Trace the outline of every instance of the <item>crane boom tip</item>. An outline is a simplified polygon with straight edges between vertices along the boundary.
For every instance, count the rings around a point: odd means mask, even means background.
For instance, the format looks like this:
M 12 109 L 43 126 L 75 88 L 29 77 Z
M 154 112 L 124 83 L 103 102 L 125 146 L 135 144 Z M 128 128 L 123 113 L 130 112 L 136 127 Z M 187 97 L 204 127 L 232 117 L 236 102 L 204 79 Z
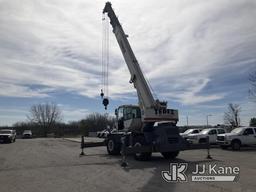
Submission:
M 108 1 L 108 3 L 107 1 L 103 10 L 103 14 L 107 12 L 109 12 L 110 9 L 112 5 L 111 2 Z

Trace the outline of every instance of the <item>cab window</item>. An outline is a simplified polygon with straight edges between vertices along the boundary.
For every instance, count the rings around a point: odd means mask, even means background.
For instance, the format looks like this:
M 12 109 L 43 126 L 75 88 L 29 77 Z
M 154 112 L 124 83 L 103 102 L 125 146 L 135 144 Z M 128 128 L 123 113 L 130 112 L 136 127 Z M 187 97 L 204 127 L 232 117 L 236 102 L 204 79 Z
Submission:
M 246 130 L 245 128 L 244 135 L 249 135 L 254 134 L 252 128 L 247 128 Z
M 138 108 L 133 108 L 132 111 L 133 117 L 136 118 L 141 118 L 141 116 L 140 109 Z
M 192 133 L 199 133 L 199 131 L 197 130 L 193 130 Z
M 128 108 L 124 108 L 124 120 L 127 120 L 137 118 L 141 118 L 140 110 L 139 108 L 127 107 Z
M 215 129 L 208 132 L 210 133 L 207 134 L 212 135 L 217 134 L 217 131 Z
M 122 107 L 118 109 L 118 119 L 123 119 L 123 108 Z
M 222 129 L 218 129 L 218 134 L 222 134 L 226 132 Z

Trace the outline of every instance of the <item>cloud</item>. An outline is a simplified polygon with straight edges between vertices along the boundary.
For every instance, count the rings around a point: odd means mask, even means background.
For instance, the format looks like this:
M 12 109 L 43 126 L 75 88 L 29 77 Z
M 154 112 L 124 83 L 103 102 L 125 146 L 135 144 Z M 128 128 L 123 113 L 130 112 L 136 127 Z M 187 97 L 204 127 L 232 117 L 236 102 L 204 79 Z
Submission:
M 45 90 L 40 89 L 42 90 L 36 89 L 38 90 L 32 90 L 25 86 L 15 84 L 1 83 L 0 81 L 0 96 L 11 97 L 36 97 L 40 98 L 44 97 L 48 97 L 47 91 L 48 93 L 49 89 Z
M 220 78 L 227 75 L 234 80 L 239 75 L 238 71 L 245 73 L 255 65 L 256 46 L 255 2 L 249 0 L 241 1 L 236 0 L 231 2 L 226 0 L 208 1 L 201 0 L 188 2 L 179 0 L 169 1 L 119 1 L 113 0 L 113 6 L 126 33 L 130 35 L 129 40 L 145 74 L 158 96 L 166 100 L 174 100 L 186 105 L 205 103 L 222 99 L 236 93 L 231 84 L 224 84 Z M 64 91 L 92 98 L 98 95 L 101 88 L 101 12 L 104 5 L 104 1 L 62 1 L 58 0 L 28 1 L 0 1 L 0 55 L 1 63 L 0 80 L 1 96 L 20 97 L 49 97 L 53 91 Z M 109 96 L 115 99 L 131 98 L 135 97 L 134 88 L 128 83 L 130 76 L 112 32 L 110 35 Z M 211 93 L 207 88 L 213 84 L 217 87 L 224 87 Z
M 224 98 L 225 94 L 224 93 L 220 94 L 200 95 L 200 93 L 210 80 L 208 79 L 201 79 L 197 80 L 198 79 L 194 78 L 196 81 L 191 85 L 191 81 L 190 83 L 190 87 L 188 88 L 184 91 L 180 93 L 177 93 L 177 92 L 173 94 L 175 96 L 172 96 L 182 103 L 187 104 L 196 104 L 203 103 L 211 101 L 218 100 Z
M 69 105 L 61 105 L 60 108 L 62 112 L 63 117 L 67 123 L 69 121 L 74 121 L 83 119 L 84 118 L 89 114 L 90 114 L 90 111 L 88 109 L 82 108 L 73 107 Z

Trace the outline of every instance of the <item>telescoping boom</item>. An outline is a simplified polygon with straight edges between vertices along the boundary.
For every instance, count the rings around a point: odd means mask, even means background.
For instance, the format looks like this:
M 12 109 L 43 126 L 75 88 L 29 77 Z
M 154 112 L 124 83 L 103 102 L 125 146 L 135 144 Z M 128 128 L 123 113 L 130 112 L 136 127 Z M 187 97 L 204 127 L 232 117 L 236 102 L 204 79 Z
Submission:
M 169 121 L 171 121 L 176 124 L 178 120 L 178 111 L 173 109 L 167 109 L 167 102 L 160 102 L 159 100 L 155 100 L 152 94 L 148 84 L 144 76 L 136 58 L 127 39 L 128 35 L 125 34 L 123 29 L 120 23 L 113 10 L 110 2 L 107 2 L 102 12 L 107 14 L 110 19 L 110 24 L 112 25 L 115 36 L 120 48 L 131 75 L 130 83 L 133 83 L 138 95 L 139 105 L 141 109 L 142 117 L 142 121 L 145 122 Z

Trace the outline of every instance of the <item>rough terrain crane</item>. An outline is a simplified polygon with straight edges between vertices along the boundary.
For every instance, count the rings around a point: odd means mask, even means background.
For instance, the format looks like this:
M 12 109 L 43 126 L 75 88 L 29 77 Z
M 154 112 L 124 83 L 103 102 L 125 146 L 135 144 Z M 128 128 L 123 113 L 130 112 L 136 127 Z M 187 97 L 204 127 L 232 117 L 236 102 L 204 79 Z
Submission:
M 103 14 L 107 14 L 110 20 L 110 24 L 112 25 L 113 31 L 131 75 L 130 84 L 132 82 L 137 92 L 139 105 L 123 105 L 118 107 L 115 111 L 117 121 L 116 125 L 117 131 L 109 134 L 106 139 L 107 152 L 112 155 L 119 154 L 121 149 L 122 142 L 121 141 L 124 136 L 128 138 L 125 144 L 129 147 L 137 147 L 150 146 L 148 149 L 138 153 L 138 151 L 134 154 L 136 159 L 143 160 L 150 159 L 152 152 L 160 152 L 166 158 L 175 158 L 179 153 L 179 151 L 184 149 L 184 140 L 179 134 L 179 130 L 176 125 L 178 121 L 178 110 L 167 108 L 167 102 L 155 100 L 153 96 L 136 58 L 132 50 L 126 35 L 112 7 L 110 2 L 107 2 L 103 10 Z M 108 102 L 104 103 L 108 105 Z

